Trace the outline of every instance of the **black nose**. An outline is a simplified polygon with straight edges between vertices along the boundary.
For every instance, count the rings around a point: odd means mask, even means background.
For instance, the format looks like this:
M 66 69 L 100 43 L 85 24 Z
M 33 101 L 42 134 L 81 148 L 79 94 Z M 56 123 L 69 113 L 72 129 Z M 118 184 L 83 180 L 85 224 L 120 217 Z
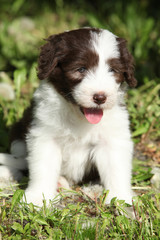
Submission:
M 104 93 L 97 93 L 93 95 L 93 99 L 95 103 L 99 105 L 105 103 L 107 98 Z

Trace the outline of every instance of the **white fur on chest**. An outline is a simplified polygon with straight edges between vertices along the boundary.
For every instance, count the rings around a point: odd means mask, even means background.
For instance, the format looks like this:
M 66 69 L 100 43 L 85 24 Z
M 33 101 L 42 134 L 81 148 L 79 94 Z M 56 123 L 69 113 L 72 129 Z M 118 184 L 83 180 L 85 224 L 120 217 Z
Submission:
M 67 102 L 58 94 L 54 88 L 44 82 L 35 94 L 35 97 L 37 104 L 35 115 L 37 119 L 35 123 L 36 127 L 31 130 L 33 135 L 37 136 L 39 133 L 44 140 L 49 137 L 53 139 L 56 143 L 61 152 L 62 160 L 60 173 L 66 177 L 70 180 L 77 182 L 81 181 L 86 170 L 86 166 L 90 167 L 90 165 L 94 163 L 98 150 L 105 147 L 107 152 L 107 146 L 110 146 L 112 142 L 115 138 L 119 139 L 119 145 L 122 139 L 124 141 L 129 141 L 130 137 L 128 117 L 128 114 L 125 108 L 118 105 L 116 105 L 111 109 L 104 111 L 104 115 L 100 123 L 96 125 L 93 125 L 88 122 L 80 111 L 79 108 Z M 44 100 L 42 97 L 44 94 L 49 97 Z M 54 162 L 54 155 L 53 160 Z

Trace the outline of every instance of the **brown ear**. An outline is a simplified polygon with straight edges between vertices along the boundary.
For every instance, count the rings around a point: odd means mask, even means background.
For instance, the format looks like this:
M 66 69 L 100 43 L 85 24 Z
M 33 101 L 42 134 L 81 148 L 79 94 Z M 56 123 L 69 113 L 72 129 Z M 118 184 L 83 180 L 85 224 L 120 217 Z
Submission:
M 134 61 L 132 56 L 129 52 L 127 48 L 127 41 L 125 39 L 121 38 L 117 38 L 120 54 L 120 59 L 122 63 L 124 66 L 124 79 L 128 84 L 131 87 L 135 87 L 137 85 L 137 81 L 134 77 Z
M 40 80 L 42 80 L 49 77 L 50 74 L 54 69 L 57 66 L 58 62 L 58 52 L 59 48 L 58 47 L 60 40 L 58 36 L 59 35 L 53 35 L 46 39 L 47 43 L 41 47 L 41 50 L 38 62 L 38 76 Z

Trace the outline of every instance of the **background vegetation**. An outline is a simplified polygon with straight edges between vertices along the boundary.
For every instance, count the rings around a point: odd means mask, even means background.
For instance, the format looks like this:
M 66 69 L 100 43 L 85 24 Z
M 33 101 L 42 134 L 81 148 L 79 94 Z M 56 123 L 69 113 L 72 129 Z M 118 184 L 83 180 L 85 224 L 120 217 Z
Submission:
M 92 202 L 87 198 L 81 195 L 80 198 L 81 205 L 76 201 L 62 209 L 50 211 L 45 208 L 39 212 L 32 206 L 20 208 L 16 205 L 18 204 L 21 196 L 21 191 L 16 192 L 11 203 L 11 198 L 1 190 L 0 211 L 0 238 L 9 239 L 126 239 L 160 239 L 158 227 L 160 226 L 160 179 L 160 120 L 160 69 L 159 65 L 160 53 L 160 2 L 155 0 L 141 0 L 137 1 L 133 0 L 97 0 L 93 1 L 89 0 L 77 0 L 73 1 L 69 0 L 40 0 L 31 1 L 19 0 L 0 0 L 0 105 L 0 152 L 5 152 L 9 151 L 8 133 L 11 125 L 21 117 L 24 110 L 28 105 L 33 92 L 38 85 L 38 80 L 36 74 L 37 59 L 39 51 L 39 47 L 44 43 L 44 39 L 50 35 L 61 32 L 67 29 L 89 26 L 104 28 L 110 30 L 119 36 L 127 39 L 129 48 L 135 59 L 135 74 L 138 81 L 138 86 L 135 90 L 130 90 L 126 99 L 131 119 L 131 127 L 135 144 L 135 155 L 133 165 L 133 176 L 132 181 L 134 189 L 143 196 L 135 200 L 135 205 L 136 219 L 130 220 L 121 215 L 117 216 L 112 212 L 113 208 L 119 210 L 119 202 L 113 201 L 112 208 L 106 208 L 102 200 L 105 195 L 97 202 Z M 10 100 L 1 91 L 2 87 L 1 83 L 5 83 L 10 87 L 14 95 Z M 84 222 L 91 222 L 88 227 L 84 227 Z M 154 181 L 155 177 L 159 179 Z

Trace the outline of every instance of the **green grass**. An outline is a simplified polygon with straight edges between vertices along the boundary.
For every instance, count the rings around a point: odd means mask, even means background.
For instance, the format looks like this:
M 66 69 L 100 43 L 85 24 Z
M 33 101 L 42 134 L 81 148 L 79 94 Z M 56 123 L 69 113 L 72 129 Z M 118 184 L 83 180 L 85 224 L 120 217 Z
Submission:
M 126 212 L 124 201 L 119 201 L 113 199 L 110 206 L 104 205 L 104 200 L 107 194 L 106 192 L 96 201 L 92 201 L 89 197 L 81 192 L 77 192 L 73 191 L 72 195 L 62 194 L 62 198 L 65 203 L 63 209 L 57 207 L 53 201 L 52 204 L 52 208 L 47 208 L 44 203 L 43 208 L 38 210 L 31 204 L 27 205 L 20 202 L 23 192 L 22 190 L 17 190 L 14 194 L 11 200 L 3 197 L 3 201 L 1 201 L 0 214 L 1 212 L 0 220 L 1 224 L 0 229 L 3 239 L 78 239 L 146 239 L 159 239 L 160 235 L 159 229 L 160 221 L 160 214 L 159 210 L 160 202 L 160 194 L 155 195 L 151 192 L 134 198 L 134 210 L 136 217 L 135 219 L 131 219 L 122 214 L 122 212 Z
M 110 0 L 101 5 L 98 3 L 98 10 L 91 6 L 88 1 L 86 7 L 83 0 L 81 2 L 81 8 L 79 9 L 73 4 L 67 7 L 63 1 L 55 1 L 54 6 L 54 13 L 44 0 L 38 8 L 37 2 L 32 3 L 32 9 L 28 3 L 23 0 L 16 0 L 12 5 L 7 1 L 1 5 L 1 15 L 5 18 L 0 25 L 0 46 L 1 50 L 0 61 L 0 82 L 6 82 L 13 86 L 15 93 L 15 101 L 9 101 L 0 98 L 0 152 L 9 152 L 9 130 L 12 124 L 21 118 L 24 110 L 28 105 L 34 91 L 38 84 L 36 73 L 38 49 L 43 43 L 42 39 L 51 34 L 74 28 L 80 27 L 88 25 L 98 27 L 108 28 L 120 36 L 127 38 L 129 41 L 129 46 L 133 53 L 137 64 L 136 69 L 136 73 L 140 84 L 138 88 L 133 90 L 129 90 L 126 100 L 130 115 L 132 135 L 136 147 L 138 143 L 144 146 L 150 143 L 154 143 L 157 147 L 160 139 L 160 79 L 157 77 L 159 72 L 158 58 L 156 53 L 159 52 L 160 40 L 158 36 L 159 24 L 152 16 L 146 18 L 146 12 L 148 1 L 144 7 L 141 1 L 137 11 L 137 3 L 131 1 L 124 9 L 119 0 L 115 6 L 116 12 L 111 12 L 109 7 L 113 4 Z M 134 157 L 133 164 L 132 186 L 138 196 L 134 197 L 133 208 L 136 217 L 134 219 L 126 217 L 126 205 L 123 200 L 119 200 L 113 199 L 109 207 L 104 204 L 108 192 L 104 192 L 102 196 L 94 201 L 82 192 L 79 188 L 75 188 L 72 192 L 61 192 L 61 206 L 57 205 L 52 201 L 52 208 L 47 208 L 45 202 L 42 209 L 38 209 L 32 204 L 24 204 L 21 200 L 23 193 L 23 189 L 26 184 L 26 178 L 19 184 L 16 183 L 8 189 L 0 189 L 0 239 L 12 240 L 25 239 L 97 239 L 140 239 L 144 240 L 153 239 L 160 239 L 160 189 L 155 188 L 151 183 L 152 175 L 152 168 L 156 166 L 160 169 L 160 161 L 156 160 L 152 157 L 144 158 L 142 151 L 139 155 Z M 29 16 L 27 25 L 30 29 L 23 25 L 25 20 L 24 16 Z M 138 14 L 141 9 L 142 14 Z

